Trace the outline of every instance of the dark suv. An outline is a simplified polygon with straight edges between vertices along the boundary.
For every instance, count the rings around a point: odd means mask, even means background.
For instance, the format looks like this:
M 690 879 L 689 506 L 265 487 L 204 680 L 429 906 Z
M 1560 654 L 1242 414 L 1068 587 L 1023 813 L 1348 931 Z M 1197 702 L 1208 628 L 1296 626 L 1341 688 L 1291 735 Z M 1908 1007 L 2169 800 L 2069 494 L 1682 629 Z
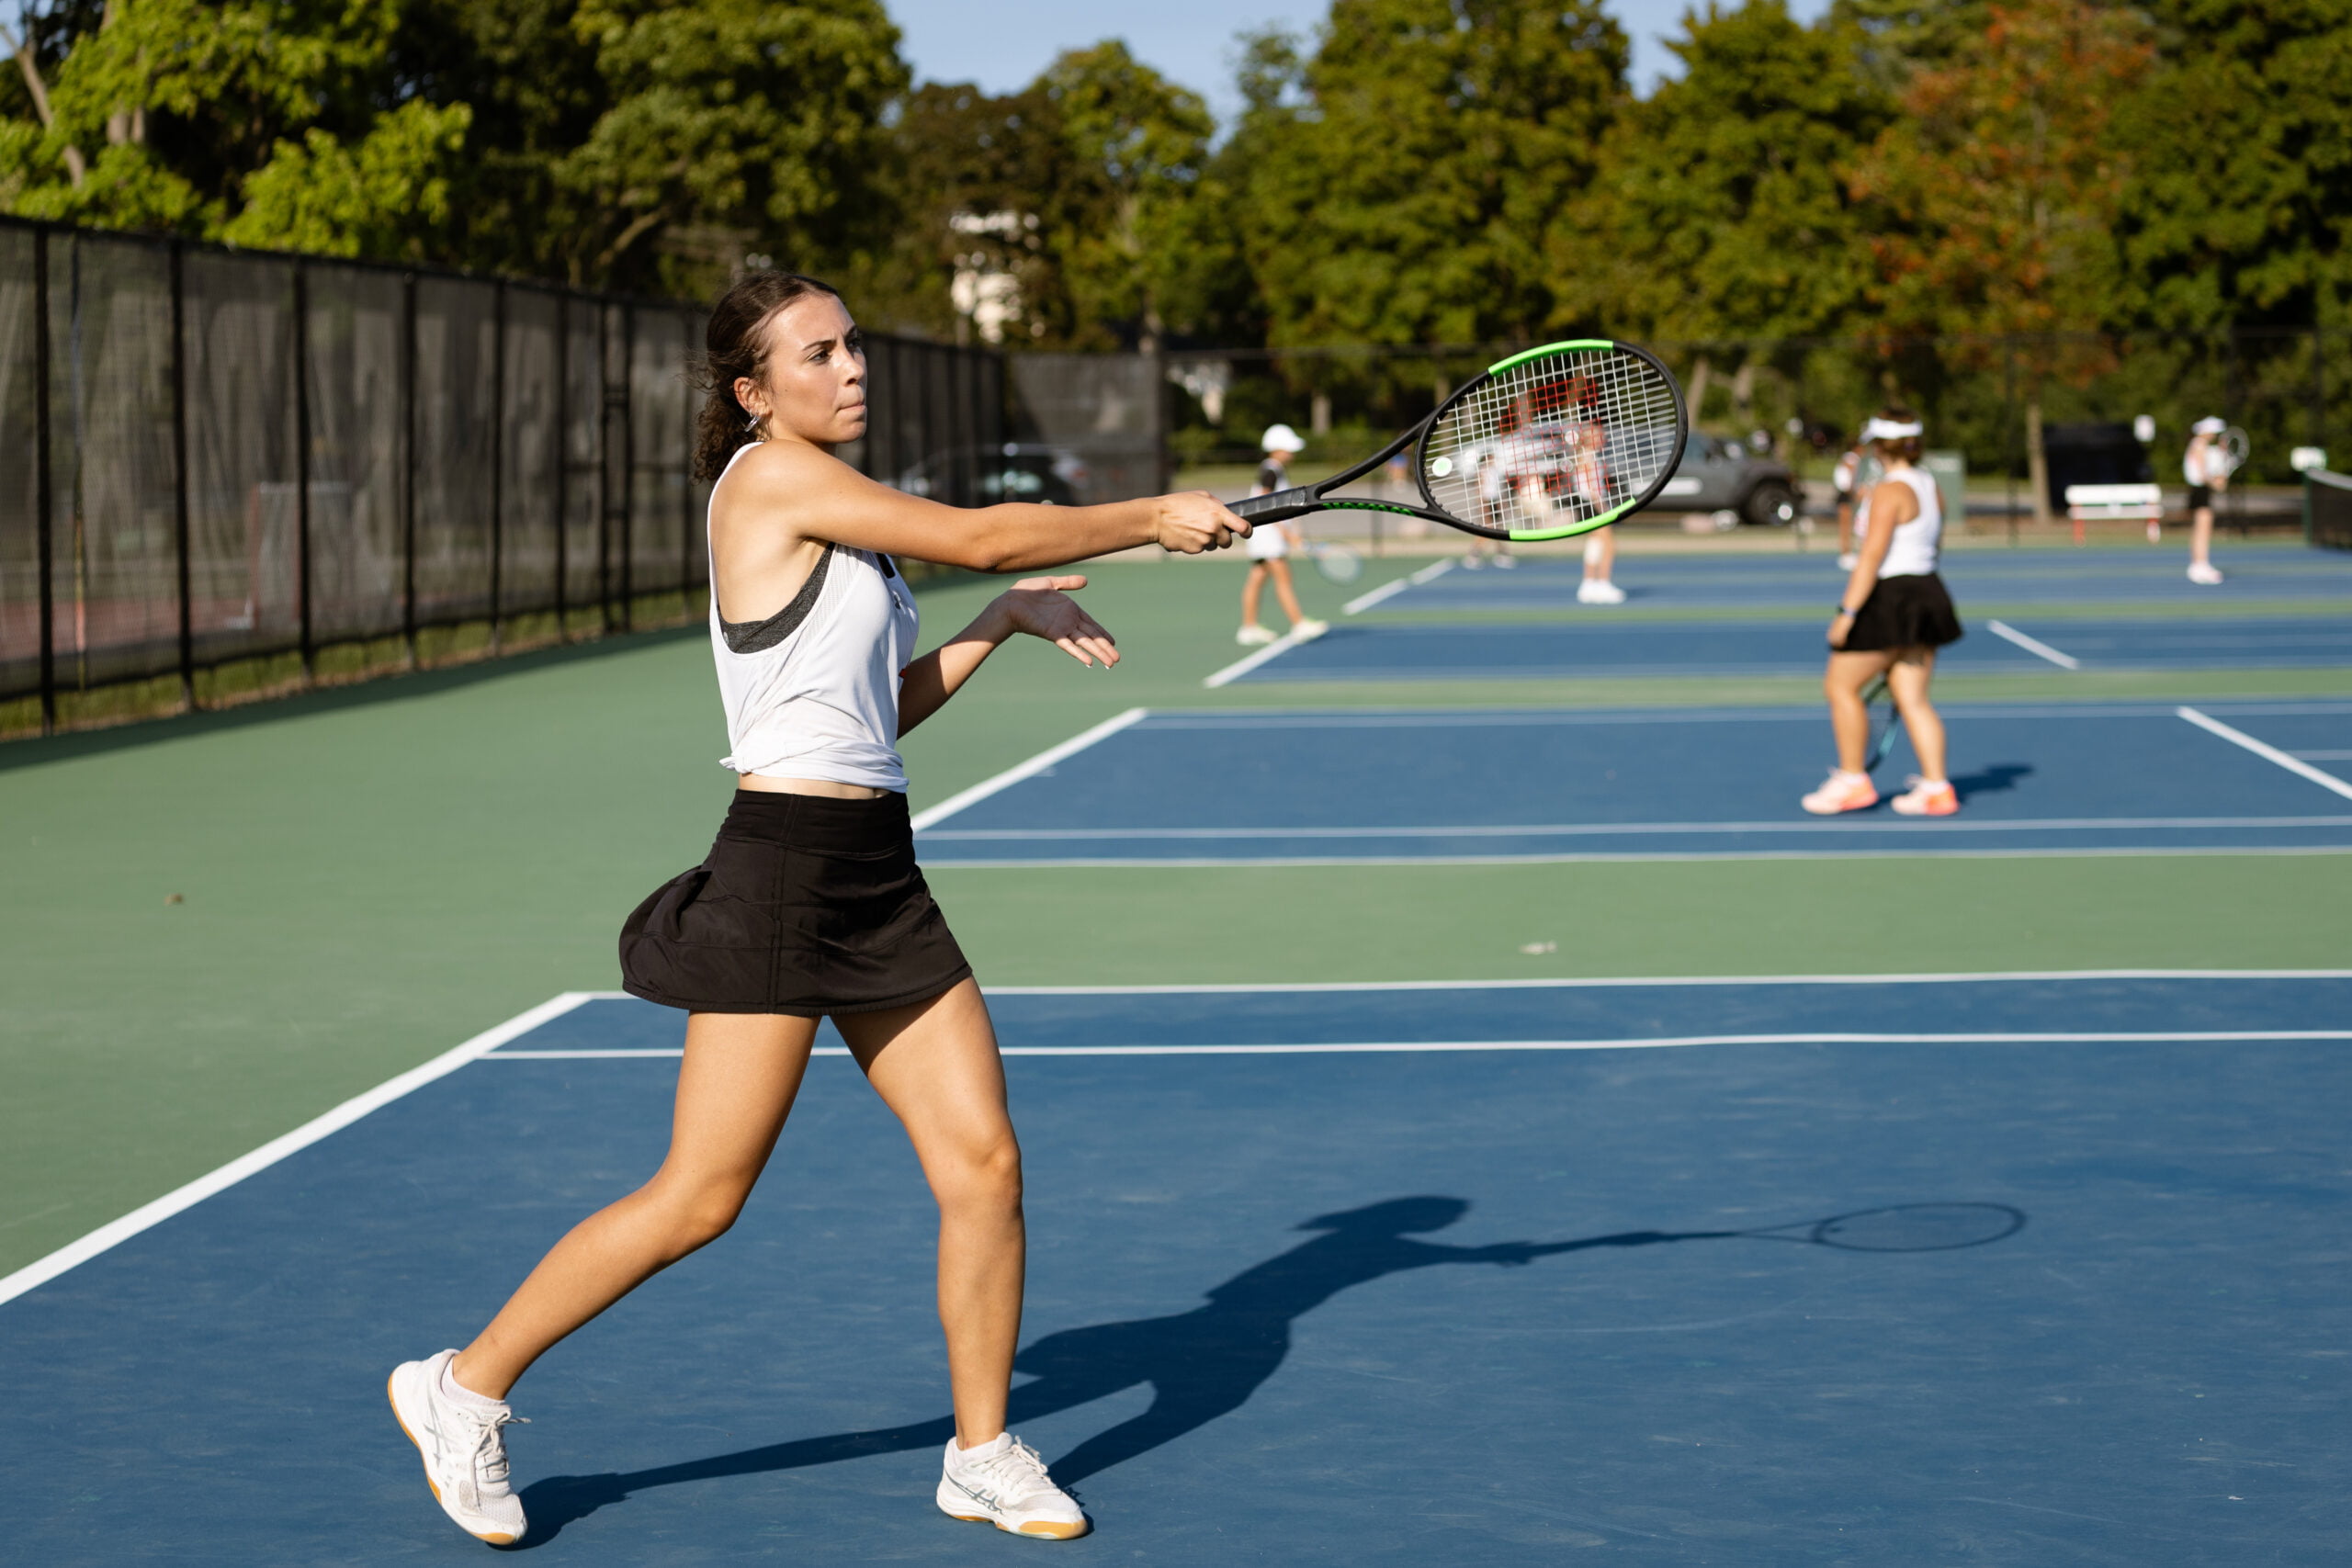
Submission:
M 1743 442 L 1693 432 L 1688 435 L 1680 462 L 1653 505 L 1657 509 L 1736 513 L 1743 522 L 1758 525 L 1784 525 L 1794 523 L 1802 507 L 1793 470 L 1777 459 L 1755 454 Z
M 1091 476 L 1082 457 L 1067 449 L 1045 445 L 1007 444 L 935 454 L 902 472 L 894 488 L 919 496 L 952 497 L 959 469 L 973 491 L 972 505 L 986 505 L 1002 502 L 1023 502 L 1065 505 L 1078 504 Z

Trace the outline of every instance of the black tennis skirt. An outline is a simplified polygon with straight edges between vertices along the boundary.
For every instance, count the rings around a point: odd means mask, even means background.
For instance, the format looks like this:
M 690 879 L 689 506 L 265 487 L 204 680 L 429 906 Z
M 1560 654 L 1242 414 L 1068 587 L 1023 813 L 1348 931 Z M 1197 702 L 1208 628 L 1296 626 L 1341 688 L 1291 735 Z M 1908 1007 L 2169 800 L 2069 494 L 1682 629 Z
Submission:
M 1964 633 L 1947 590 L 1938 574 L 1893 576 L 1879 580 L 1850 627 L 1842 650 L 1859 652 L 1917 647 L 1939 648 L 1960 640 Z
M 690 1010 L 811 1017 L 875 1010 L 917 1002 L 942 993 L 972 973 L 916 864 L 906 798 L 899 793 L 856 801 L 739 789 L 705 863 L 659 886 L 628 917 L 618 944 L 625 989 L 645 999 Z

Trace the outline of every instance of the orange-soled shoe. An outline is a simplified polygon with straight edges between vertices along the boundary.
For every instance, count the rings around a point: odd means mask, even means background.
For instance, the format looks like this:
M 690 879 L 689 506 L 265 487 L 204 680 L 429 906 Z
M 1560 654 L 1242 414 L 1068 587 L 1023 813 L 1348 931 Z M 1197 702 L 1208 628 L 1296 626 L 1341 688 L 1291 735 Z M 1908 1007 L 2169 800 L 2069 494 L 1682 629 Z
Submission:
M 1869 808 L 1878 803 L 1879 795 L 1868 773 L 1832 770 L 1828 778 L 1821 787 L 1801 798 L 1801 805 L 1807 813 L 1826 816 Z
M 1949 781 L 1928 781 L 1914 775 L 1908 782 L 1910 786 L 1905 794 L 1894 797 L 1889 804 L 1895 812 L 1908 816 L 1947 816 L 1956 814 L 1960 807 L 1955 790 Z

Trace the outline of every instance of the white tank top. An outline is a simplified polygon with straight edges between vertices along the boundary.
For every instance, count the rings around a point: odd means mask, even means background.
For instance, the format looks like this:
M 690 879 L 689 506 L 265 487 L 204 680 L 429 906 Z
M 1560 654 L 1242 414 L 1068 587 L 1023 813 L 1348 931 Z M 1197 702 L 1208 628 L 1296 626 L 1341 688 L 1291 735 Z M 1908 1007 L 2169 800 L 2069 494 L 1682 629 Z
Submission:
M 710 633 L 731 750 L 721 764 L 742 773 L 822 780 L 903 793 L 908 786 L 896 744 L 900 673 L 914 657 L 920 620 L 912 592 L 885 556 L 831 544 L 793 603 L 764 622 L 733 625 L 739 638 L 758 646 L 741 653 L 729 645 L 716 588 L 710 594 Z
M 1915 519 L 1895 528 L 1878 573 L 1880 578 L 1930 575 L 1938 570 L 1942 521 L 1939 493 L 1932 476 L 1915 466 L 1884 477 L 1881 482 L 1896 481 L 1906 483 L 1917 497 L 1918 511 Z M 1857 511 L 1858 540 L 1868 536 L 1870 501 L 1866 494 Z

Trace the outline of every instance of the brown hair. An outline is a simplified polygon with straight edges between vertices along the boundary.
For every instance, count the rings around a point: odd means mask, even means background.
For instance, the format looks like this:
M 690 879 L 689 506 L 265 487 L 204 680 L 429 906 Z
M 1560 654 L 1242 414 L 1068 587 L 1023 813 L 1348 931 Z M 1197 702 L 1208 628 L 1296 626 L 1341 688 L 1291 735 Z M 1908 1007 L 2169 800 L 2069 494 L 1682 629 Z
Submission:
M 1882 438 L 1875 443 L 1884 457 L 1916 464 L 1921 457 L 1923 447 L 1923 436 L 1911 436 L 1897 438 Z M 1904 424 L 1922 423 L 1919 415 L 1905 406 L 1890 404 L 1881 410 L 1878 418 L 1890 423 Z
M 718 479 L 738 448 L 756 439 L 749 427 L 752 416 L 736 397 L 733 385 L 738 378 L 760 379 L 764 372 L 767 345 L 763 327 L 777 310 L 805 296 L 820 293 L 840 299 L 839 290 L 814 277 L 762 268 L 743 274 L 713 307 L 706 334 L 706 351 L 695 369 L 695 382 L 707 394 L 698 416 L 694 462 L 695 478 L 707 482 Z

